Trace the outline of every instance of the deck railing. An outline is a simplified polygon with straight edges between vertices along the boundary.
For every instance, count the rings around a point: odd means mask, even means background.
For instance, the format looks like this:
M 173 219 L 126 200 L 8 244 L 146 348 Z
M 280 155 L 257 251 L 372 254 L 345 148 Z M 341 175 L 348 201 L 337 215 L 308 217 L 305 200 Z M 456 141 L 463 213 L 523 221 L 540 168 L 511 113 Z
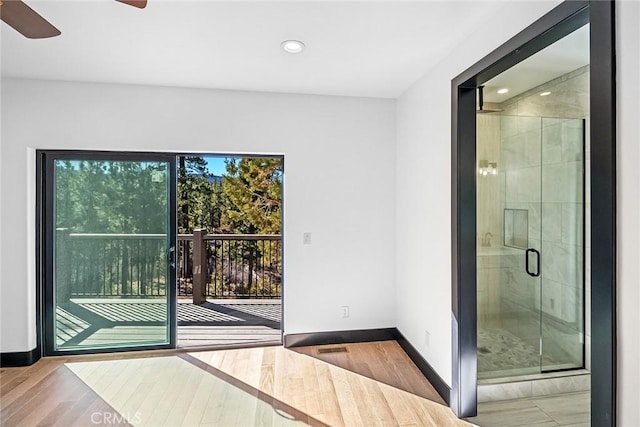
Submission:
M 167 295 L 166 234 L 131 234 L 73 233 L 66 229 L 57 229 L 56 252 L 56 295 L 63 300 L 73 297 L 106 296 L 140 297 L 163 296 Z M 206 297 L 219 298 L 232 298 L 247 297 L 260 298 L 279 297 L 281 292 L 282 248 L 280 235 L 206 234 L 205 230 L 195 230 L 193 234 L 179 235 L 177 243 L 177 292 L 179 296 L 192 296 L 195 303 L 205 302 Z
M 280 297 L 281 289 L 282 255 L 281 235 L 208 234 L 203 230 L 194 230 L 193 235 L 178 235 L 178 296 L 192 295 L 194 303 L 202 303 L 206 297 L 220 298 L 231 297 L 235 298 L 242 297 L 263 298 Z
M 163 296 L 167 294 L 166 247 L 166 234 L 124 234 L 102 233 L 74 233 L 67 229 L 57 229 L 56 250 L 56 294 L 63 300 L 73 297 L 84 296 Z

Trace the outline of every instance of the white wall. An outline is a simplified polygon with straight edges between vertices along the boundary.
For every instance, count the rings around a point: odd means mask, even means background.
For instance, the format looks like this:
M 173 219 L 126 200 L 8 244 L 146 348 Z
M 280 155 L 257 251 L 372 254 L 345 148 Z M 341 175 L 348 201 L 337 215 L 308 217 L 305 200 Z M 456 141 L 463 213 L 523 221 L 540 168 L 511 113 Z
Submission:
M 640 404 L 638 406 L 640 390 L 640 313 L 640 191 L 640 85 L 638 81 L 638 71 L 640 67 L 640 3 L 636 1 L 621 1 L 616 4 L 617 10 L 616 17 L 617 91 L 617 144 L 618 252 L 618 360 L 619 426 L 640 426 Z
M 398 328 L 427 360 L 445 382 L 451 385 L 452 364 L 451 341 L 451 126 L 451 80 L 486 55 L 554 7 L 558 2 L 507 2 L 492 20 L 501 25 L 487 25 L 457 48 L 443 61 L 421 78 L 399 98 L 397 107 L 396 206 L 396 272 Z M 425 331 L 429 332 L 429 346 L 426 342 Z
M 113 85 L 51 82 L 7 79 L 2 81 L 1 234 L 1 352 L 27 351 L 35 347 L 35 290 L 33 230 L 34 196 L 34 148 L 253 153 L 285 154 L 285 333 L 395 327 L 394 255 L 395 251 L 393 198 L 395 173 L 395 100 L 385 100 Z M 351 318 L 342 319 L 339 312 L 342 305 L 351 305 Z M 312 246 L 302 246 L 302 233 L 313 232 Z

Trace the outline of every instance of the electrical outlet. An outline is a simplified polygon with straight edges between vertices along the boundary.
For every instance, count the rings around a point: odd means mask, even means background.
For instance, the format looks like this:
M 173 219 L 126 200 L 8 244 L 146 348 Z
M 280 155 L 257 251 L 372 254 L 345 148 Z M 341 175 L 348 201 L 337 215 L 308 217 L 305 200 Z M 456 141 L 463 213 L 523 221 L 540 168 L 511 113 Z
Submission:
M 349 306 L 342 306 L 341 308 L 342 318 L 348 318 L 350 315 L 350 310 Z
M 425 343 L 426 347 L 430 347 L 430 335 L 429 331 L 425 330 Z
M 311 245 L 311 234 L 310 232 L 306 232 L 304 233 L 303 234 L 303 244 L 306 245 Z
M 554 310 L 555 308 L 555 300 L 554 298 L 550 298 L 550 306 L 551 310 Z

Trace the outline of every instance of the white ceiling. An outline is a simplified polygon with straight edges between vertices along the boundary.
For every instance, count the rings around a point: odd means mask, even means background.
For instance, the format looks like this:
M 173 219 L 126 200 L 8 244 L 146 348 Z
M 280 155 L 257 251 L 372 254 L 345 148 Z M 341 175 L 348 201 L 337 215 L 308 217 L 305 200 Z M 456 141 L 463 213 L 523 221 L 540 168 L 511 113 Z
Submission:
M 484 96 L 484 101 L 501 103 L 517 95 L 567 73 L 589 64 L 590 60 L 589 45 L 589 26 L 588 24 L 528 58 L 485 83 Z M 505 94 L 498 94 L 497 90 L 501 88 L 508 88 L 509 92 Z
M 89 1 L 27 0 L 28 4 L 62 31 L 62 35 L 51 39 L 28 40 L 5 24 L 1 23 L 2 76 L 27 78 L 261 91 L 395 98 L 401 94 L 426 71 L 444 58 L 452 48 L 488 22 L 491 16 L 506 3 L 499 1 L 352 2 L 336 1 L 241 2 L 149 0 L 147 8 L 141 10 L 110 0 Z M 279 47 L 284 39 L 300 39 L 308 48 L 300 55 L 285 54 Z

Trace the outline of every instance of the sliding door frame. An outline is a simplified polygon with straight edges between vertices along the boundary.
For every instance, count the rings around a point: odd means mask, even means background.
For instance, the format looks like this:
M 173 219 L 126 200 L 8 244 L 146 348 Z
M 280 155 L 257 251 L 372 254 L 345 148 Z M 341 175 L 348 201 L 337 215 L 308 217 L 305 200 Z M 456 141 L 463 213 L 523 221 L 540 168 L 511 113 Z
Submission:
M 616 426 L 617 378 L 616 303 L 616 202 L 615 123 L 615 37 L 614 2 L 607 0 L 580 1 L 565 1 L 452 80 L 451 94 L 452 136 L 452 382 L 450 405 L 459 418 L 477 415 L 477 293 L 476 272 L 476 90 L 480 85 L 563 37 L 586 23 L 590 23 L 590 81 L 591 199 L 598 202 L 591 205 L 591 425 Z
M 167 349 L 177 349 L 177 267 L 170 268 L 170 293 L 170 340 L 168 344 L 145 346 L 128 346 L 99 349 L 81 349 L 65 351 L 55 351 L 51 340 L 53 332 L 53 313 L 47 313 L 47 307 L 52 306 L 54 298 L 52 289 L 47 289 L 53 278 L 53 242 L 47 237 L 51 230 L 53 218 L 53 177 L 51 172 L 53 159 L 64 158 L 74 159 L 152 161 L 166 161 L 170 163 L 170 201 L 171 246 L 177 249 L 177 170 L 179 157 L 194 156 L 234 157 L 239 158 L 273 158 L 281 160 L 283 172 L 283 189 L 281 203 L 281 240 L 282 262 L 281 295 L 280 300 L 283 308 L 285 296 L 284 256 L 285 250 L 284 226 L 285 216 L 284 204 L 285 154 L 246 154 L 194 152 L 190 153 L 180 152 L 145 152 L 70 150 L 36 150 L 36 322 L 37 346 L 35 352 L 38 358 L 45 356 L 104 353 Z M 280 318 L 280 343 L 284 342 L 285 314 L 282 308 Z M 256 344 L 228 345 L 224 348 L 251 347 Z
M 176 348 L 177 323 L 177 308 L 175 255 L 177 222 L 176 195 L 177 180 L 175 155 L 168 153 L 141 152 L 66 150 L 36 150 L 37 166 L 36 212 L 37 226 L 37 280 L 37 318 L 38 342 L 42 356 L 107 353 L 148 350 L 171 349 Z M 170 261 L 167 253 L 167 291 L 169 342 L 165 344 L 145 345 L 130 345 L 113 347 L 78 349 L 63 351 L 55 350 L 55 338 L 54 247 L 53 231 L 55 218 L 54 205 L 54 161 L 59 159 L 78 160 L 154 161 L 167 163 L 169 176 L 167 216 L 168 225 L 167 248 L 174 248 L 174 259 Z

